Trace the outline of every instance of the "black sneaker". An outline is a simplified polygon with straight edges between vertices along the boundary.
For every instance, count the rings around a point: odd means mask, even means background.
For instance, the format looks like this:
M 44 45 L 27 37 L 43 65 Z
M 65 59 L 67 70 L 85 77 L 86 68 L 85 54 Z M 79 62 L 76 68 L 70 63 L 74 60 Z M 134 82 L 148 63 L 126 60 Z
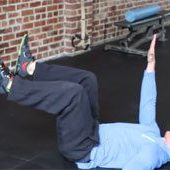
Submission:
M 20 45 L 20 47 L 18 59 L 16 64 L 15 73 L 16 74 L 21 75 L 19 76 L 24 77 L 28 74 L 26 68 L 27 70 L 27 65 L 32 61 L 34 61 L 34 58 L 31 53 L 30 50 L 28 42 L 28 36 L 29 35 L 25 34 Z
M 7 68 L 1 59 L 0 62 L 0 93 L 2 94 L 10 92 L 9 91 L 9 89 L 7 87 L 8 84 L 10 79 L 12 79 L 12 75 L 9 70 L 8 67 Z

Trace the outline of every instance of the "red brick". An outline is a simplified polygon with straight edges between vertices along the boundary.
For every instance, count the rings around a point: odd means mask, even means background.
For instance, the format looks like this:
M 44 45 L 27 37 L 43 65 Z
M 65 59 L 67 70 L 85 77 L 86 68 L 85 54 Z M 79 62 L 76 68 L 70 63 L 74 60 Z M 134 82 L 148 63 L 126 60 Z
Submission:
M 51 18 L 53 19 L 49 19 L 47 20 L 47 24 L 50 24 L 57 23 L 58 19 L 56 18 Z
M 27 23 L 29 24 L 24 24 L 22 27 L 23 31 L 25 29 L 27 29 L 33 28 L 33 23 Z
M 27 31 L 23 31 L 18 33 L 17 32 L 16 37 L 22 37 L 26 34 L 28 34 L 28 32 Z
M 22 16 L 33 15 L 33 10 L 25 10 L 23 11 L 22 12 Z
M 38 39 L 42 39 L 47 38 L 45 37 L 47 36 L 45 32 L 44 34 L 36 35 L 37 40 Z
M 55 28 L 58 30 L 59 29 L 63 28 L 64 26 L 64 24 L 62 22 L 61 24 L 57 24 Z
M 0 34 L 3 34 L 5 31 L 5 29 L 0 29 Z
M 77 11 L 75 10 L 68 10 L 70 11 L 65 11 L 65 14 L 70 16 L 71 15 L 75 16 L 77 13 Z
M 53 13 L 48 12 L 50 13 L 48 13 L 48 18 L 53 17 Z
M 47 51 L 48 49 L 48 47 L 46 46 L 42 46 L 44 47 L 39 47 L 38 50 L 40 52 Z
M 58 3 L 56 4 L 61 3 L 64 1 L 62 0 L 53 0 L 53 3 Z
M 64 17 L 59 17 L 58 20 L 58 22 L 64 22 Z
M 72 3 L 73 4 L 66 4 L 65 7 L 66 9 L 77 10 L 75 9 L 80 9 L 80 4 L 76 4 Z
M 2 20 L 6 19 L 6 14 L 0 14 L 0 20 Z
M 32 34 L 36 34 L 41 32 L 41 29 L 40 28 L 36 28 L 32 30 L 31 31 Z
M 63 34 L 64 32 L 63 28 L 62 30 L 57 31 L 59 32 L 59 34 Z
M 65 8 L 64 7 L 64 5 L 63 4 L 59 4 L 58 8 L 61 9 Z
M 9 47 L 9 43 L 0 43 L 0 49 L 1 49 Z
M 13 48 L 9 48 L 5 49 L 5 53 L 12 53 L 17 51 L 17 47 L 11 47 Z
M 54 41 L 57 41 L 55 42 L 60 41 L 61 41 L 63 37 L 61 36 L 56 36 L 58 37 L 54 37 Z
M 53 35 L 58 35 L 58 30 L 54 30 L 51 32 L 51 35 L 55 36 Z
M 16 12 L 16 14 L 14 11 L 13 13 L 9 13 L 8 16 L 9 18 L 18 17 L 19 15 L 20 14 Z
M 16 21 L 17 23 L 22 24 L 22 18 L 17 18 Z
M 43 19 L 47 17 L 47 14 L 43 14 L 45 13 L 41 14 L 41 18 Z
M 71 21 L 70 22 L 80 21 L 80 16 L 77 16 L 73 17 L 67 17 L 66 20 L 67 22 Z
M 75 28 L 77 24 L 75 23 L 77 22 L 69 23 L 69 22 L 64 25 L 68 28 Z
M 40 42 L 32 42 L 31 44 L 31 48 L 32 47 L 38 46 L 37 47 L 41 45 Z
M 14 19 L 10 19 L 9 21 L 9 25 L 15 25 L 16 24 L 16 20 Z
M 32 49 L 31 52 L 32 54 L 36 54 L 38 50 L 37 51 L 37 47 L 36 49 Z
M 6 5 L 7 4 L 7 0 L 0 0 L 0 7 L 2 5 Z
M 23 18 L 23 22 L 26 23 L 30 21 L 30 19 L 28 15 L 27 17 L 25 17 Z
M 5 62 L 10 60 L 10 55 L 5 55 L 7 56 L 2 56 L 1 59 Z
M 42 13 L 46 12 L 46 7 L 43 7 L 35 9 L 35 13 Z
M 2 49 L 0 49 L 0 55 L 2 59 L 2 55 L 4 52 L 4 50 Z
M 58 43 L 53 43 L 55 44 L 51 44 L 50 47 L 51 48 L 56 48 L 60 46 L 60 44 Z
M 32 8 L 36 7 L 41 6 L 41 2 L 39 1 L 35 2 L 30 3 L 30 7 Z
M 66 30 L 66 34 L 70 34 L 73 35 L 77 33 L 77 32 L 76 28 L 75 30 L 71 29 L 70 30 Z
M 52 0 L 43 0 L 42 5 L 46 6 L 47 5 L 52 4 Z
M 43 40 L 43 44 L 46 44 L 50 43 L 54 41 L 53 38 L 48 38 Z
M 17 9 L 23 9 L 21 10 L 28 8 L 29 6 L 29 4 L 27 3 L 21 3 L 23 4 L 18 4 L 17 7 Z
M 7 20 L 3 20 L 2 23 L 2 27 L 6 27 L 9 26 L 8 21 Z
M 52 27 L 51 25 L 49 26 L 42 27 L 42 31 L 44 32 L 49 31 L 53 29 L 53 25 Z
M 12 27 L 8 27 L 10 28 L 6 28 L 4 32 L 5 33 L 11 33 L 12 31 Z
M 15 38 L 15 35 L 14 34 L 10 34 L 8 35 L 4 35 L 3 37 L 3 41 L 5 41 L 10 40 Z
M 16 45 L 17 45 L 21 43 L 21 40 L 19 38 L 18 40 L 14 40 L 10 41 L 10 45 L 13 45 L 11 46 Z
M 15 11 L 16 7 L 17 6 L 12 5 L 11 6 L 7 6 L 3 7 L 3 11 L 8 12 Z
M 36 15 L 36 20 L 37 20 L 41 19 L 41 15 Z
M 35 37 L 33 36 L 34 35 L 30 36 L 31 34 L 29 34 L 29 39 L 30 42 L 35 40 Z
M 29 16 L 30 20 L 30 22 L 35 20 L 35 16 Z
M 53 11 L 58 10 L 58 6 L 56 5 L 52 5 L 54 6 L 49 6 L 47 7 L 47 11 Z
M 66 3 L 76 3 L 80 1 L 77 0 L 65 0 Z
M 34 23 L 35 27 L 42 26 L 43 26 L 47 23 L 44 21 L 39 21 Z
M 8 4 L 12 4 L 21 2 L 21 0 L 8 0 Z

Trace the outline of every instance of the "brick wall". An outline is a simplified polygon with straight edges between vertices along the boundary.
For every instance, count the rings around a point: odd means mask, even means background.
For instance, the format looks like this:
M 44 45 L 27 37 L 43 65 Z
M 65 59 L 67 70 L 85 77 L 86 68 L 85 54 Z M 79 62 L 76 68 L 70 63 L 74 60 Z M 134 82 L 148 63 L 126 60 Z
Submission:
M 1 56 L 12 68 L 15 63 L 17 56 L 17 51 L 18 51 L 22 36 L 26 33 L 28 33 L 30 38 L 30 44 L 32 53 L 39 59 L 46 58 L 51 58 L 65 54 L 70 54 L 74 55 L 75 51 L 71 44 L 71 40 L 72 36 L 76 33 L 80 33 L 80 21 L 81 17 L 80 0 L 0 0 L 0 52 L 2 52 Z M 85 5 L 87 24 L 87 30 L 90 37 L 93 45 L 104 42 L 104 40 L 110 40 L 114 38 L 118 37 L 125 32 L 120 31 L 114 26 L 114 22 L 123 19 L 123 15 L 125 11 L 132 8 L 155 3 L 158 3 L 162 5 L 164 9 L 170 9 L 170 0 L 85 0 Z
M 30 44 L 32 52 L 38 59 L 51 56 L 62 53 L 64 49 L 63 48 L 63 41 L 64 43 L 63 37 L 64 33 L 63 24 L 64 19 L 63 10 L 63 0 L 0 0 L 0 29 L 5 29 L 0 31 L 0 51 L 2 52 L 1 56 L 6 62 L 12 66 L 15 64 L 16 58 L 18 54 L 17 53 L 22 36 L 26 33 L 28 33 L 30 38 Z

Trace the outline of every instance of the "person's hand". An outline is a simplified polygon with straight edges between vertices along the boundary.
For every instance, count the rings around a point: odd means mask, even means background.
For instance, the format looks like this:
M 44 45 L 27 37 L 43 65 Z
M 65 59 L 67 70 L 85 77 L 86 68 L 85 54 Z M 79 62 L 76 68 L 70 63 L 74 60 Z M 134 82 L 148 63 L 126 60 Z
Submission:
M 148 51 L 147 59 L 148 63 L 153 62 L 155 62 L 155 48 L 156 42 L 157 34 L 154 34 L 152 41 L 150 45 L 150 47 Z

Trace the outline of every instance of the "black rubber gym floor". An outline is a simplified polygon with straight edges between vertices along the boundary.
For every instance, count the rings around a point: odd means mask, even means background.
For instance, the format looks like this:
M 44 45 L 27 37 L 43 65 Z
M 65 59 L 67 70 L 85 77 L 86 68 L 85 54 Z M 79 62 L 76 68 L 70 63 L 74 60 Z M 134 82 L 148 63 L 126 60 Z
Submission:
M 55 131 L 55 121 L 53 115 L 27 107 L 21 106 L 11 102 L 6 101 L 4 96 L 0 95 L 0 169 L 21 169 L 19 170 L 26 169 L 34 170 L 39 169 L 46 169 L 50 170 L 55 169 L 59 170 L 70 169 L 76 169 L 76 166 L 72 163 L 67 161 L 59 154 L 56 141 L 57 137 Z M 146 64 L 146 59 L 139 56 L 123 54 L 111 51 L 105 53 L 102 46 L 93 49 L 92 51 L 82 55 L 74 57 L 67 57 L 47 62 L 50 64 L 57 64 L 71 66 L 92 71 L 97 75 L 99 84 L 99 92 L 100 114 L 101 112 L 100 121 L 103 122 L 137 122 L 138 118 L 139 96 L 142 77 Z M 167 37 L 169 40 L 165 42 L 158 42 L 156 52 L 157 50 L 157 87 L 158 91 L 157 114 L 157 120 L 162 131 L 162 135 L 168 129 L 170 130 L 170 56 L 170 28 L 168 28 Z M 163 169 L 170 169 L 170 163 L 162 168 Z M 148 47 L 147 43 L 144 48 Z

